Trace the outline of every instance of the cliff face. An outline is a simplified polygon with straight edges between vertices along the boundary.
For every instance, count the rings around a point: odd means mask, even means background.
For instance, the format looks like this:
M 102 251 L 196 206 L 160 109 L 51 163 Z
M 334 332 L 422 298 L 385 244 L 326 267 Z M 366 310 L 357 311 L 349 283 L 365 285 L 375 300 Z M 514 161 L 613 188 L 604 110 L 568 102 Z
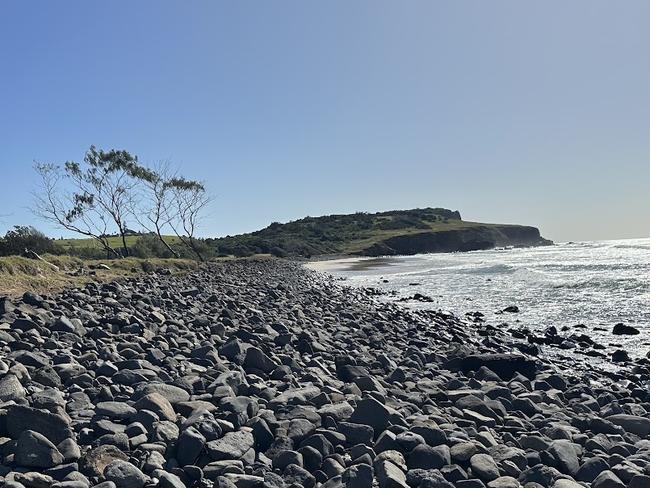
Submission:
M 263 229 L 251 233 L 208 240 L 208 245 L 213 245 L 217 253 L 223 255 L 246 256 L 257 254 L 271 254 L 283 257 L 302 257 L 344 255 L 364 255 L 368 256 L 465 251 L 493 248 L 497 246 L 533 246 L 550 243 L 540 237 L 540 233 L 536 228 L 527 226 L 490 224 L 462 221 L 460 212 L 439 207 L 370 213 L 336 214 L 318 217 L 308 217 L 282 224 L 276 222 Z
M 542 238 L 538 229 L 530 226 L 490 225 L 492 226 L 476 226 L 469 228 L 432 232 L 423 232 L 392 237 L 374 244 L 358 253 L 365 256 L 396 255 L 409 255 L 423 253 L 453 252 L 492 249 L 496 247 L 507 246 L 526 247 L 530 246 L 551 245 L 551 241 Z

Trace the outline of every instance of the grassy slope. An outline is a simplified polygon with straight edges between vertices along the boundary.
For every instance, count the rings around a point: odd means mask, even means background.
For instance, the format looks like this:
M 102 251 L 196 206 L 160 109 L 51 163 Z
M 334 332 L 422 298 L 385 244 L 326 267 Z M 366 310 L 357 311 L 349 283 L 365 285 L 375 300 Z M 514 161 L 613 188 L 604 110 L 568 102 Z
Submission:
M 452 230 L 468 228 L 479 226 L 487 227 L 499 225 L 500 224 L 491 224 L 471 222 L 459 220 L 450 220 L 446 222 L 429 222 L 429 229 L 415 228 L 409 228 L 393 230 L 376 230 L 369 232 L 367 236 L 347 242 L 342 248 L 342 252 L 346 254 L 353 254 L 368 248 L 374 244 L 385 240 L 392 237 L 404 235 L 411 235 L 426 232 L 442 232 Z
M 104 282 L 135 275 L 149 269 L 167 268 L 174 272 L 184 272 L 194 269 L 198 266 L 197 262 L 191 260 L 173 259 L 151 259 L 145 260 L 134 258 L 106 261 L 83 260 L 66 256 L 57 256 L 45 255 L 44 259 L 59 267 L 59 271 L 39 261 L 18 256 L 0 257 L 0 295 L 19 295 L 27 291 L 39 293 L 53 292 L 69 286 L 80 286 L 90 281 L 97 281 Z M 94 275 L 90 275 L 90 267 L 100 263 L 108 264 L 111 270 L 96 270 Z M 83 273 L 77 274 L 82 269 Z
M 501 224 L 488 224 L 464 221 L 450 215 L 451 211 L 443 209 L 416 209 L 411 210 L 384 212 L 373 214 L 356 214 L 309 217 L 284 224 L 275 224 L 256 232 L 208 240 L 221 254 L 244 256 L 270 253 L 273 248 L 280 248 L 285 256 L 308 256 L 346 254 L 356 254 L 391 237 L 429 232 L 437 232 L 482 226 L 488 227 Z M 100 248 L 99 244 L 93 239 L 65 239 L 56 241 L 58 245 L 71 250 L 87 247 Z M 110 237 L 109 241 L 114 248 L 122 247 L 120 237 Z M 175 236 L 164 236 L 170 244 L 177 244 L 179 239 Z M 127 245 L 132 246 L 139 236 L 128 236 Z
M 489 224 L 470 222 L 460 220 L 460 215 L 452 215 L 451 211 L 443 209 L 415 209 L 410 210 L 363 214 L 334 215 L 314 218 L 309 217 L 284 224 L 273 224 L 265 229 L 247 234 L 226 237 L 212 240 L 221 253 L 233 253 L 239 249 L 245 248 L 255 252 L 272 252 L 272 248 L 276 247 L 285 251 L 287 255 L 315 256 L 331 254 L 355 254 L 389 238 L 397 236 L 410 235 L 427 232 L 442 232 L 479 226 L 490 227 L 500 224 Z
M 65 249 L 74 248 L 92 248 L 101 249 L 101 246 L 97 240 L 89 238 L 80 239 L 78 238 L 72 238 L 68 239 L 57 239 L 55 243 Z M 120 248 L 122 245 L 122 241 L 120 237 L 113 236 L 108 238 L 109 245 L 114 248 Z M 170 244 L 175 244 L 180 242 L 180 239 L 176 236 L 163 236 L 166 242 Z M 126 238 L 127 246 L 133 246 L 136 242 L 139 236 L 127 236 Z

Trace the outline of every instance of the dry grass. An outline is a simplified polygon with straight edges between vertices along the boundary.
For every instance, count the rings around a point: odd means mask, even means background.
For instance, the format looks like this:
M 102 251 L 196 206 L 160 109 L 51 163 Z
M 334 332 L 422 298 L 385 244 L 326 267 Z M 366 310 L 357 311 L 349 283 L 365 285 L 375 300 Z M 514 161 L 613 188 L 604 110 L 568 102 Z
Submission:
M 199 266 L 196 261 L 180 259 L 163 259 L 157 258 L 147 259 L 129 258 L 118 260 L 82 260 L 74 257 L 46 255 L 42 257 L 48 262 L 58 266 L 58 270 L 40 261 L 17 256 L 0 257 L 0 296 L 5 295 L 15 296 L 20 295 L 27 291 L 38 293 L 47 293 L 59 291 L 67 287 L 79 286 L 91 281 L 104 282 L 161 269 L 169 269 L 174 273 L 184 273 L 195 269 Z M 105 264 L 109 266 L 108 270 L 91 268 L 99 264 Z

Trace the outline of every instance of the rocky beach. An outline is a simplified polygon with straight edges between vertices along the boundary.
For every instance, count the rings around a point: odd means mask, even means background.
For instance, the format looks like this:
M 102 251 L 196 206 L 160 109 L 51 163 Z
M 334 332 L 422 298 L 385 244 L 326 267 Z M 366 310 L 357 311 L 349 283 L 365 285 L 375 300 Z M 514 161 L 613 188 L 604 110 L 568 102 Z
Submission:
M 234 261 L 207 265 L 185 276 L 155 272 L 113 283 L 91 284 L 52 295 L 0 299 L 0 474 L 4 487 L 15 488 L 271 487 L 430 488 L 650 488 L 650 362 L 644 358 L 628 362 L 613 372 L 598 371 L 579 361 L 556 362 L 531 353 L 531 345 L 499 330 L 487 330 L 480 322 L 431 310 L 413 310 L 377 299 L 377 290 L 352 287 L 292 262 L 272 259 Z

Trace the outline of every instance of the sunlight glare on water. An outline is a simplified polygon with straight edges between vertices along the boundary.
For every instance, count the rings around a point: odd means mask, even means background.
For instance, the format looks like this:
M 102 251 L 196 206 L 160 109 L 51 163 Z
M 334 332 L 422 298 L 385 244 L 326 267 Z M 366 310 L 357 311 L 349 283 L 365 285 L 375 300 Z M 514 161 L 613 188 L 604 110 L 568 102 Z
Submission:
M 650 239 L 626 240 L 559 244 L 547 247 L 480 251 L 464 253 L 434 254 L 362 260 L 354 264 L 338 265 L 327 270 L 332 274 L 346 278 L 350 284 L 377 287 L 396 293 L 394 300 L 419 293 L 435 299 L 432 303 L 408 301 L 408 307 L 439 309 L 461 315 L 478 310 L 486 315 L 487 322 L 496 325 L 506 322 L 541 331 L 552 325 L 559 329 L 584 324 L 587 328 L 575 332 L 584 332 L 603 345 L 621 346 L 634 356 L 645 355 L 650 348 Z M 611 330 L 618 321 L 641 329 L 640 336 L 613 336 Z M 517 305 L 521 311 L 517 314 L 494 314 L 509 305 Z

